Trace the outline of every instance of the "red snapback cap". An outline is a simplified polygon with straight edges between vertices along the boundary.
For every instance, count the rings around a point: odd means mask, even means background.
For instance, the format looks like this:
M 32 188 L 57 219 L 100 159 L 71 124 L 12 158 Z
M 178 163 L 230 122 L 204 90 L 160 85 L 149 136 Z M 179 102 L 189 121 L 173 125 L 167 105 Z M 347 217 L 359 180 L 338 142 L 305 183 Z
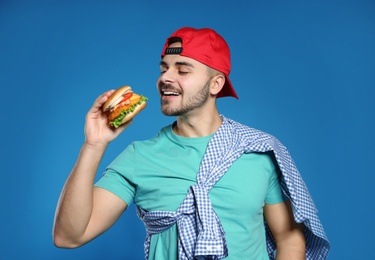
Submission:
M 161 57 L 163 57 L 168 54 L 177 54 L 194 59 L 216 70 L 225 74 L 226 81 L 222 89 L 218 94 L 218 97 L 232 96 L 238 99 L 238 97 L 229 79 L 230 69 L 231 71 L 230 52 L 229 47 L 225 40 L 215 31 L 208 28 L 196 29 L 188 27 L 184 27 L 176 31 L 167 39 L 163 49 Z M 179 38 L 181 41 L 181 48 L 168 48 L 174 38 Z

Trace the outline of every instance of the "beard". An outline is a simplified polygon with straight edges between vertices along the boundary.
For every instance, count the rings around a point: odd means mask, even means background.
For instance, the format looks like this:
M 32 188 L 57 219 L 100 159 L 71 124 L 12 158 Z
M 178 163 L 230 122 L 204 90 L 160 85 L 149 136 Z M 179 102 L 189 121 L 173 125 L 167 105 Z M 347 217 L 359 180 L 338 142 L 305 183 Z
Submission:
M 172 107 L 168 106 L 169 102 L 170 101 L 161 101 L 161 110 L 164 115 L 169 116 L 181 116 L 197 108 L 199 108 L 203 106 L 207 100 L 209 96 L 210 92 L 210 84 L 211 78 L 210 78 L 199 91 L 197 94 L 187 100 L 186 102 L 182 103 L 177 107 Z

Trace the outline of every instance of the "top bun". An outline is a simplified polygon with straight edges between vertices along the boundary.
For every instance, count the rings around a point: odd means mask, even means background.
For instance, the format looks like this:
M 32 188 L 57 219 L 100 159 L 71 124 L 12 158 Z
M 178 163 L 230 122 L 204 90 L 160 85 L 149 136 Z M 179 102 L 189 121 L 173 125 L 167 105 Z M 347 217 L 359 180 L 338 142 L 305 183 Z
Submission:
M 102 106 L 103 113 L 104 112 L 109 110 L 113 107 L 119 103 L 122 99 L 123 95 L 132 91 L 130 86 L 122 86 L 114 92 L 112 94 L 108 99 Z

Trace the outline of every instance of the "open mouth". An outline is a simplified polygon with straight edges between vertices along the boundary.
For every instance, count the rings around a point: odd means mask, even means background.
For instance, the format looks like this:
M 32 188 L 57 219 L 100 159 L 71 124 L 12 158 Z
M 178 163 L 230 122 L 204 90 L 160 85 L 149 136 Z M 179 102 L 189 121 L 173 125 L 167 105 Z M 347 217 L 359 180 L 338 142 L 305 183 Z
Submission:
M 181 94 L 177 92 L 176 91 L 166 90 L 165 90 L 161 90 L 161 94 L 164 96 L 178 96 Z

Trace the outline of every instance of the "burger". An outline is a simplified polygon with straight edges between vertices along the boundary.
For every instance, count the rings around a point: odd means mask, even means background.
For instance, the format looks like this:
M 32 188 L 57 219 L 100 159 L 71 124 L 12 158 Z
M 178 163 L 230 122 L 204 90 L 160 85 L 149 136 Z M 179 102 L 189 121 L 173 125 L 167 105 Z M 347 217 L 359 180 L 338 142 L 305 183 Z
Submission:
M 114 92 L 112 94 L 104 104 L 103 103 L 102 110 L 104 112 L 108 112 L 108 121 L 110 125 L 116 128 L 132 119 L 135 116 L 142 110 L 146 107 L 146 103 L 147 99 L 145 96 L 137 94 L 133 92 L 130 86 L 122 86 Z

